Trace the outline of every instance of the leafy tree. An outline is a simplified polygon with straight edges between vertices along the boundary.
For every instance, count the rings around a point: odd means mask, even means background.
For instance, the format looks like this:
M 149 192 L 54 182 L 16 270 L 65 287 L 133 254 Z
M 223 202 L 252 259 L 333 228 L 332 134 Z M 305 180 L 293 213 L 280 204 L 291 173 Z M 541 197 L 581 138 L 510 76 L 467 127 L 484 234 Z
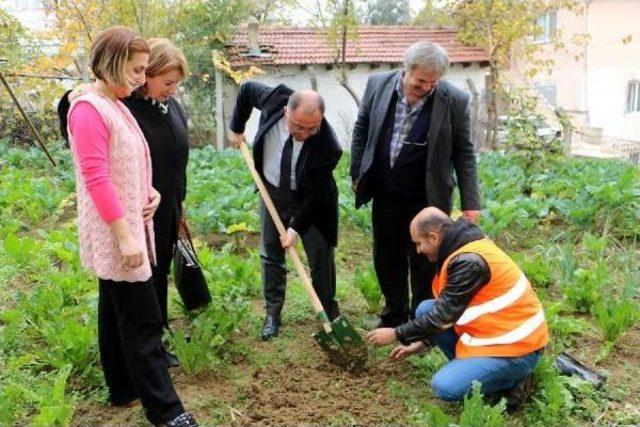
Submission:
M 366 23 L 372 25 L 403 25 L 409 23 L 410 19 L 410 9 L 408 0 L 389 1 L 387 0 L 371 0 L 366 3 Z
M 233 36 L 239 24 L 252 15 L 260 13 L 265 17 L 273 12 L 265 0 L 142 0 L 138 1 L 122 0 L 43 0 L 44 9 L 52 16 L 53 28 L 40 33 L 30 33 L 21 29 L 18 23 L 5 13 L 0 14 L 0 32 L 3 42 L 0 48 L 0 57 L 7 57 L 11 62 L 12 68 L 28 74 L 89 79 L 88 60 L 91 43 L 101 31 L 111 26 L 120 25 L 131 27 L 145 38 L 156 37 L 167 37 L 182 47 L 190 66 L 191 74 L 185 81 L 187 95 L 185 99 L 193 120 L 193 136 L 197 139 L 209 140 L 213 130 L 211 115 L 213 108 L 214 83 L 210 76 L 212 66 L 211 49 L 221 49 L 229 38 Z M 59 81 L 31 78 L 11 81 L 19 95 L 37 94 L 32 110 L 45 112 L 52 116 L 42 122 L 51 124 L 52 137 L 57 138 L 55 113 L 51 107 L 64 90 Z M 29 56 L 23 47 L 35 41 L 42 45 Z M 279 4 L 290 0 L 279 0 Z
M 2 39 L 2 43 L 0 45 L 0 59 L 7 61 L 9 67 L 17 69 L 16 65 L 21 66 L 25 61 L 25 50 L 21 43 L 26 37 L 26 31 L 15 18 L 14 18 L 1 8 L 0 9 L 0 39 Z
M 320 27 L 326 30 L 328 47 L 332 53 L 333 61 L 338 73 L 336 77 L 339 82 L 352 97 L 358 107 L 360 103 L 360 99 L 355 91 L 350 85 L 348 79 L 346 59 L 346 52 L 347 42 L 350 41 L 357 44 L 359 37 L 357 32 L 357 28 L 359 21 L 356 9 L 353 0 L 330 0 L 322 1 L 318 0 L 316 9 L 312 11 L 306 10 L 313 16 L 312 21 L 318 22 Z
M 452 18 L 442 6 L 437 4 L 437 0 L 425 0 L 425 5 L 415 18 L 413 22 L 416 25 L 422 25 L 438 27 L 445 27 L 452 26 L 453 22 Z
M 41 114 L 42 107 L 50 104 L 53 100 L 53 94 L 59 83 L 52 81 L 46 81 L 25 77 L 45 63 L 36 42 L 28 31 L 14 18 L 4 10 L 0 8 L 0 60 L 0 68 L 9 85 L 23 107 L 31 117 L 40 133 L 47 136 L 55 130 L 50 115 Z M 0 139 L 7 138 L 11 140 L 26 141 L 31 140 L 31 133 L 3 85 L 0 85 Z

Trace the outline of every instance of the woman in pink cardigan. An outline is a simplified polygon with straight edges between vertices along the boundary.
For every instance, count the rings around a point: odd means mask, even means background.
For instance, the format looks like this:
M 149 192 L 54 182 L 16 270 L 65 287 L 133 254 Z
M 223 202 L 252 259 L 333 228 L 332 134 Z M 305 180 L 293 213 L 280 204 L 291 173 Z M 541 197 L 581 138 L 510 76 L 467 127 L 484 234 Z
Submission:
M 197 426 L 194 417 L 185 411 L 174 389 L 161 353 L 162 316 L 151 278 L 151 265 L 155 265 L 155 250 L 152 218 L 160 200 L 160 194 L 152 187 L 151 164 L 148 146 L 136 121 L 119 99 L 128 97 L 136 87 L 144 84 L 149 55 L 149 47 L 137 34 L 124 27 L 113 27 L 100 34 L 93 44 L 91 54 L 91 67 L 96 79 L 89 91 L 73 100 L 68 113 L 68 129 L 70 144 L 75 160 L 80 255 L 83 266 L 97 274 L 99 282 L 98 331 L 101 360 L 112 406 L 132 406 L 141 401 L 148 419 L 156 425 L 177 426 Z

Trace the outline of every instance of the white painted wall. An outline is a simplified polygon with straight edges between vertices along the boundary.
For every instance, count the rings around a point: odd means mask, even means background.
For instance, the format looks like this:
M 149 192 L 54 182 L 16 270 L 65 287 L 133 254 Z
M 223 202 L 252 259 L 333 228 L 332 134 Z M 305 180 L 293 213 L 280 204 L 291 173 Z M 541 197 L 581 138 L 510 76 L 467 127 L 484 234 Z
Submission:
M 635 79 L 640 79 L 640 60 L 637 67 L 603 67 L 590 69 L 588 75 L 589 92 L 588 103 L 591 126 L 604 128 L 604 134 L 608 136 L 640 141 L 640 112 L 626 113 L 626 105 L 628 82 Z
M 314 66 L 319 92 L 325 100 L 326 108 L 326 117 L 333 127 L 343 147 L 347 148 L 350 144 L 352 130 L 357 116 L 357 108 L 353 99 L 344 88 L 340 86 L 335 76 L 336 70 L 326 70 L 324 66 Z M 274 87 L 282 82 L 293 89 L 310 89 L 311 85 L 308 70 L 302 70 L 299 66 L 289 66 L 276 69 L 264 68 L 265 74 L 258 76 L 255 80 Z M 467 91 L 466 79 L 471 78 L 474 82 L 478 91 L 482 92 L 485 88 L 486 69 L 476 64 L 465 68 L 459 65 L 453 65 L 445 78 L 460 88 Z M 349 80 L 350 84 L 360 97 L 363 94 L 368 76 L 378 72 L 389 71 L 397 68 L 386 65 L 374 69 L 368 65 L 359 65 L 353 69 L 349 70 Z M 235 87 L 227 87 L 225 91 L 225 123 L 228 123 L 235 99 Z M 248 140 L 252 140 L 258 125 L 259 113 L 255 110 L 247 124 L 245 133 Z

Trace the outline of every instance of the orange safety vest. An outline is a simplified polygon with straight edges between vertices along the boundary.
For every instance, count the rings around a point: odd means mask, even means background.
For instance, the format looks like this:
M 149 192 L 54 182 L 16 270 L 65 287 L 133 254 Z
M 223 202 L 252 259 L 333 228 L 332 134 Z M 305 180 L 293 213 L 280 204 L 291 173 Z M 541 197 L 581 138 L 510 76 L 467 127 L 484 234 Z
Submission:
M 459 338 L 456 347 L 456 358 L 483 357 L 516 357 L 528 354 L 544 347 L 548 341 L 548 332 L 542 306 L 525 275 L 515 263 L 487 237 L 464 245 L 449 255 L 432 284 L 433 293 L 436 299 L 447 283 L 447 270 L 450 260 L 459 253 L 475 253 L 483 257 L 489 267 L 491 275 L 489 282 L 477 292 L 455 325 L 455 330 Z

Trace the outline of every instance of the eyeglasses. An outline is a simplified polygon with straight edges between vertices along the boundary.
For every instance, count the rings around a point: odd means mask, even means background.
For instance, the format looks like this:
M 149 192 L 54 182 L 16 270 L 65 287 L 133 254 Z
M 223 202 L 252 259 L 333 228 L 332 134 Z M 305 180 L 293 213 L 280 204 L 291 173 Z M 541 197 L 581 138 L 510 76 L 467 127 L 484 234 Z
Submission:
M 305 127 L 295 123 L 293 121 L 289 120 L 290 122 L 289 127 L 291 131 L 308 134 L 310 136 L 314 135 L 319 132 L 321 125 L 319 125 L 312 127 Z
M 289 130 L 298 133 L 305 133 L 310 136 L 312 136 L 318 133 L 321 127 L 322 123 L 312 127 L 306 127 L 299 124 L 295 122 L 289 116 L 288 121 Z

